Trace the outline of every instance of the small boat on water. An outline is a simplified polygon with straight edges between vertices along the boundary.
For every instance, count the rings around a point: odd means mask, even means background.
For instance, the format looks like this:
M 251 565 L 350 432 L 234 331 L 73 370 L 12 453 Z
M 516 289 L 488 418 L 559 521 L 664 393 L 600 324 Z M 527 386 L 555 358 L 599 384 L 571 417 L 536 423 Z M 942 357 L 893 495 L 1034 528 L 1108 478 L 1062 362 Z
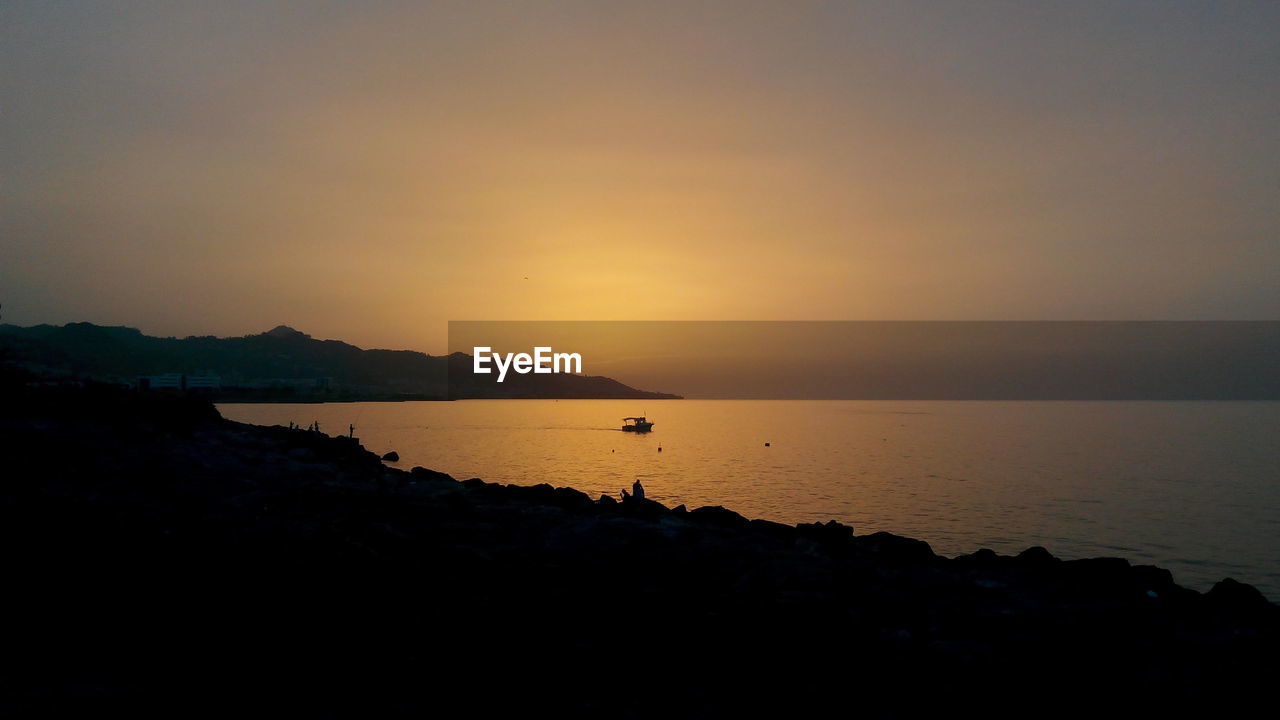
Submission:
M 622 431 L 627 432 L 647 433 L 651 430 L 654 424 L 648 421 L 643 417 L 631 417 L 623 418 L 624 424 L 621 428 Z

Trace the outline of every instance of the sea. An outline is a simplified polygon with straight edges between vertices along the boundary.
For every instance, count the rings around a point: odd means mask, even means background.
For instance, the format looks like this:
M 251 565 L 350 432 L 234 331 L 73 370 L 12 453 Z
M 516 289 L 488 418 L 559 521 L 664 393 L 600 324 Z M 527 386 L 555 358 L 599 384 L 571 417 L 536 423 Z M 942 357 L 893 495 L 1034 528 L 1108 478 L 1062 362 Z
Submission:
M 745 516 L 789 523 L 836 520 L 853 526 L 857 534 L 886 531 L 927 541 L 939 555 L 953 556 L 987 548 L 1009 555 L 1038 544 L 1063 559 L 1114 556 L 1170 569 L 1179 584 L 1204 592 L 1225 576 L 1257 586 L 1271 601 L 1280 601 L 1280 402 L 1058 402 L 762 400 L 475 400 L 442 402 L 290 404 L 218 404 L 224 418 L 259 425 L 318 424 L 327 435 L 353 434 L 374 453 L 398 452 L 400 468 L 422 466 L 463 478 L 527 485 L 547 483 L 615 497 L 639 479 L 648 497 L 669 506 L 721 505 Z M 622 418 L 643 415 L 655 424 L 650 434 L 621 432 Z

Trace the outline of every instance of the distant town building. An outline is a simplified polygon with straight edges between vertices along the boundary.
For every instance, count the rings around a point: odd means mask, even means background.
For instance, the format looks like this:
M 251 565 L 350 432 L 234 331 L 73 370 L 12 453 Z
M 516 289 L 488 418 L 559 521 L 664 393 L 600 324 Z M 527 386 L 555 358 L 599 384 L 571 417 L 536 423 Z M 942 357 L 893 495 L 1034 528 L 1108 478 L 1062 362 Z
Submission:
M 165 374 L 145 376 L 139 376 L 137 380 L 137 388 L 140 390 L 181 390 L 183 387 L 182 374 L 178 373 L 165 373 Z
M 220 381 L 218 376 L 214 375 L 184 375 L 185 389 L 192 391 L 217 392 L 220 390 Z
M 303 378 L 266 378 L 250 380 L 242 383 L 242 387 L 261 389 L 290 389 L 301 392 L 321 392 L 329 390 L 332 384 L 332 377 L 307 377 Z
M 137 376 L 136 387 L 140 390 L 158 390 L 204 392 L 214 393 L 219 391 L 221 387 L 219 376 L 213 375 L 191 375 L 180 373 L 164 373 L 164 374 L 141 376 Z

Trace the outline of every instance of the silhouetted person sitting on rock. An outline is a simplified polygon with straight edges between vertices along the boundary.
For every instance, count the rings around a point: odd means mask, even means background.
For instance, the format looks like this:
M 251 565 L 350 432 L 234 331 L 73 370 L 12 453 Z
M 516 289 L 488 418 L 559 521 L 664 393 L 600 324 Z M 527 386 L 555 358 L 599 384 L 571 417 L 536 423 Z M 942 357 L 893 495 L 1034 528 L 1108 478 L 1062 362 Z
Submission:
M 631 499 L 631 495 L 627 491 L 626 489 L 621 489 L 620 492 L 622 501 L 625 502 L 629 501 Z
M 644 489 L 639 480 L 638 479 L 633 483 L 632 494 L 637 500 L 643 500 L 645 497 Z

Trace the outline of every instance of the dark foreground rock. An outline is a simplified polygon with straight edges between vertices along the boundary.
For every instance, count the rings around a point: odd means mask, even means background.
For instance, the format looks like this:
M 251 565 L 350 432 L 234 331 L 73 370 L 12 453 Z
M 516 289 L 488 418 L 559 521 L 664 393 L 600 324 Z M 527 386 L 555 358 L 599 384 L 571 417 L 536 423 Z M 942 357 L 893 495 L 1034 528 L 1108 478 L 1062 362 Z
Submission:
M 937 557 L 924 542 L 885 533 L 859 536 L 838 523 L 787 525 L 746 518 L 719 507 L 671 510 L 651 501 L 601 502 L 567 488 L 501 486 L 424 469 L 396 470 L 348 438 L 228 423 L 205 403 L 85 390 L 9 393 L 0 416 L 5 606 L 3 697 L 8 710 L 52 714 L 363 716 L 406 715 L 650 717 L 826 714 L 911 717 L 934 712 L 1011 716 L 1225 713 L 1268 694 L 1280 654 L 1279 610 L 1249 586 L 1227 580 L 1205 595 L 1176 586 L 1166 571 L 1113 558 L 1063 561 L 1036 547 L 1011 558 L 984 551 L 953 559 Z

